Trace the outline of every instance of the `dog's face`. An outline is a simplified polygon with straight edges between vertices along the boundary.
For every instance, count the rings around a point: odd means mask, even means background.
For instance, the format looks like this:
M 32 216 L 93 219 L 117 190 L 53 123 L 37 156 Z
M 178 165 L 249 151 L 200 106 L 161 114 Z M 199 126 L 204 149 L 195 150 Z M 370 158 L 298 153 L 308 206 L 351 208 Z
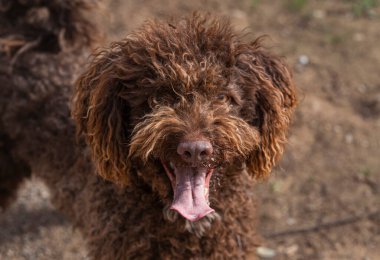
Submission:
M 253 177 L 264 177 L 268 175 L 273 165 L 281 156 L 291 115 L 296 102 L 295 91 L 289 71 L 281 60 L 268 54 L 260 48 L 260 39 L 248 44 L 240 41 L 225 22 L 194 16 L 174 24 L 148 23 L 138 31 L 97 54 L 89 68 L 78 81 L 75 98 L 74 116 L 81 132 L 91 146 L 99 174 L 105 178 L 120 184 L 144 182 L 171 208 L 190 221 L 195 221 L 212 212 L 212 201 L 227 190 L 222 186 L 229 183 L 225 180 L 245 171 Z

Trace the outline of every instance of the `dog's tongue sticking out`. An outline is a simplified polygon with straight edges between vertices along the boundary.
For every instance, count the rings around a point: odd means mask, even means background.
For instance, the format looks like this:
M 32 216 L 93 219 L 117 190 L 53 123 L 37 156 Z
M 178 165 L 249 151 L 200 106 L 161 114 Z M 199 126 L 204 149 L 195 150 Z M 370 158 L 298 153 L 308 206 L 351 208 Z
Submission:
M 206 168 L 202 167 L 175 167 L 174 171 L 175 175 L 175 183 L 173 183 L 174 197 L 171 209 L 175 210 L 179 213 L 185 218 L 191 221 L 196 221 L 200 219 L 210 213 L 214 211 L 208 204 L 208 196 L 209 182 L 212 171 Z

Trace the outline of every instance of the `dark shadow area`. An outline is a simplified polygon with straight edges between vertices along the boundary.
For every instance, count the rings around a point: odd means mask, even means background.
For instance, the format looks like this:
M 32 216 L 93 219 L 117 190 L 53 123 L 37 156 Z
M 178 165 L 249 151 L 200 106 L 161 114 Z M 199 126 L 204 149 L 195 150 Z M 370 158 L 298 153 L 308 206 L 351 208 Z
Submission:
M 31 211 L 20 206 L 15 209 L 13 209 L 0 215 L 0 247 L 5 241 L 9 241 L 11 238 L 22 236 L 26 234 L 38 234 L 41 227 L 48 227 L 60 225 L 64 225 L 66 222 L 65 218 L 58 212 L 52 209 L 46 208 L 39 209 Z

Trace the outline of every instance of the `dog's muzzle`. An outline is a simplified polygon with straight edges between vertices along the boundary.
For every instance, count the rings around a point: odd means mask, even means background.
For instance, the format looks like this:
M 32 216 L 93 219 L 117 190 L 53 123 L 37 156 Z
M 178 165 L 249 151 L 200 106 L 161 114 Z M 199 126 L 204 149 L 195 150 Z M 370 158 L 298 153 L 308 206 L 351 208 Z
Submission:
M 177 152 L 185 165 L 176 165 L 172 162 L 164 162 L 162 163 L 169 178 L 171 180 L 174 196 L 172 204 L 170 208 L 178 212 L 185 218 L 191 221 L 196 221 L 202 218 L 208 214 L 214 211 L 209 205 L 209 184 L 213 171 L 214 170 L 203 163 L 212 159 L 213 151 L 211 143 L 205 140 L 188 140 L 178 143 Z

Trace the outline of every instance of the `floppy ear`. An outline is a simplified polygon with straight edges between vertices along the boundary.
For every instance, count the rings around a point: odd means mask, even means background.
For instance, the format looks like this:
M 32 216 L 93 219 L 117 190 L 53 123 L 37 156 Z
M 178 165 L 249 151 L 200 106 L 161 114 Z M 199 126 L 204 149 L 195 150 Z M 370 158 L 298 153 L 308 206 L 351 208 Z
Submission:
M 125 56 L 117 46 L 95 53 L 92 61 L 86 71 L 77 79 L 73 102 L 74 104 L 72 113 L 77 125 L 77 134 L 84 136 L 86 141 L 91 146 L 93 159 L 97 167 L 98 173 L 104 178 L 120 184 L 125 184 L 129 181 L 127 175 L 130 166 L 127 158 L 128 154 L 130 114 L 130 110 L 129 105 L 125 98 L 126 92 L 134 74 L 128 71 L 129 66 L 125 60 Z M 129 79 L 127 75 L 132 75 Z
M 243 87 L 246 97 L 245 108 L 246 119 L 252 126 L 257 127 L 260 133 L 260 141 L 258 149 L 252 152 L 247 161 L 247 169 L 254 177 L 259 178 L 268 176 L 273 166 L 281 157 L 287 137 L 287 132 L 290 121 L 296 102 L 296 92 L 291 73 L 285 64 L 280 58 L 273 56 L 261 49 L 259 39 L 249 45 L 242 46 L 239 52 L 236 65 L 240 72 L 241 77 L 243 81 L 239 84 Z

